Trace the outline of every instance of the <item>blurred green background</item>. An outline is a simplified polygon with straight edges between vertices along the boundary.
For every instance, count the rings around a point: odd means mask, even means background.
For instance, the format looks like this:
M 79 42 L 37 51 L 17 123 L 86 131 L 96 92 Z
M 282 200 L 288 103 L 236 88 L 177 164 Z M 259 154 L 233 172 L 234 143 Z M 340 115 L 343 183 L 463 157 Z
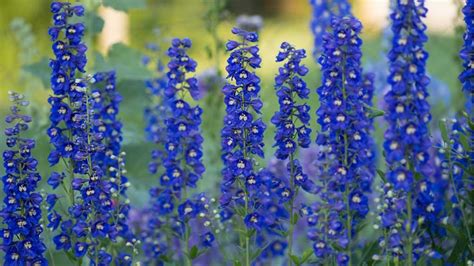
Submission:
M 112 46 L 107 53 L 104 44 L 105 35 L 101 31 L 103 24 L 101 16 L 109 23 L 99 0 L 85 0 L 81 2 L 91 11 L 83 18 L 88 28 L 85 39 L 89 47 L 88 55 L 89 61 L 88 72 L 113 68 L 118 71 L 118 87 L 124 98 L 120 115 L 124 125 L 124 150 L 128 153 L 127 166 L 132 184 L 129 194 L 133 204 L 140 206 L 147 202 L 147 189 L 156 183 L 157 179 L 146 172 L 152 146 L 145 141 L 144 132 L 143 109 L 150 101 L 143 81 L 153 76 L 153 71 L 142 66 L 140 62 L 146 42 L 158 41 L 166 46 L 171 37 L 190 37 L 194 43 L 190 53 L 198 62 L 198 74 L 219 62 L 219 67 L 222 71 L 225 65 L 225 55 L 221 53 L 220 58 L 210 57 L 207 51 L 215 46 L 214 40 L 206 27 L 212 17 L 208 11 L 214 7 L 215 0 L 104 0 L 103 4 L 122 10 L 119 20 L 128 25 L 120 30 L 128 44 Z M 2 118 L 8 111 L 7 90 L 23 91 L 32 102 L 29 112 L 35 117 L 30 134 L 39 141 L 35 153 L 40 162 L 40 171 L 45 180 L 51 171 L 47 164 L 49 145 L 45 132 L 49 124 L 48 117 L 49 71 L 47 60 L 52 54 L 47 32 L 51 19 L 48 0 L 3 0 L 0 9 L 0 114 Z M 219 12 L 220 23 L 217 27 L 218 38 L 225 41 L 231 38 L 230 31 L 238 14 L 262 15 L 264 24 L 261 34 L 260 48 L 263 61 L 258 73 L 262 78 L 263 117 L 268 124 L 266 135 L 266 157 L 271 158 L 274 128 L 268 122 L 278 106 L 273 88 L 273 78 L 279 66 L 273 61 L 283 40 L 307 50 L 308 56 L 306 63 L 311 70 L 306 79 L 309 87 L 316 89 L 319 85 L 319 68 L 312 56 L 313 37 L 309 27 L 311 16 L 311 7 L 307 0 L 229 0 L 223 12 Z M 427 49 L 430 54 L 428 70 L 435 82 L 429 87 L 435 120 L 462 109 L 460 87 L 456 79 L 461 67 L 456 55 L 462 41 L 461 33 L 454 30 L 454 21 L 446 21 L 447 28 L 430 31 Z M 222 107 L 210 106 L 211 100 L 221 96 L 219 90 L 213 90 L 199 104 L 204 108 L 205 162 L 208 169 L 201 186 L 208 191 L 217 184 L 220 165 L 218 152 L 220 144 L 219 133 L 221 123 Z M 379 79 L 385 64 L 384 50 L 390 41 L 383 37 L 383 26 L 372 23 L 365 27 L 363 36 L 364 64 L 368 69 L 378 70 Z M 372 1 L 353 1 L 355 15 L 364 21 L 372 15 L 365 11 L 364 6 L 371 5 Z M 315 92 L 309 101 L 314 111 L 318 104 Z M 381 98 L 384 84 L 379 81 L 376 98 Z M 382 119 L 376 120 L 377 133 L 380 141 Z M 0 151 L 5 148 L 3 135 L 0 142 Z M 317 130 L 314 116 L 312 126 Z M 0 127 L 3 131 L 5 124 L 2 120 Z M 445 1 L 446 5 L 452 8 L 452 3 Z M 156 28 L 160 33 L 158 37 Z

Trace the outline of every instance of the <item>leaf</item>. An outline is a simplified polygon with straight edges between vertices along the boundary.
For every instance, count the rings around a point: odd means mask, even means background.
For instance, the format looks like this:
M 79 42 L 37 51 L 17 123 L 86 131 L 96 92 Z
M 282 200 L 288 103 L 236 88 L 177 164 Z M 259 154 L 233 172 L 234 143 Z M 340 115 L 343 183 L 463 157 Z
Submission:
M 112 46 L 109 51 L 105 59 L 100 53 L 95 53 L 95 71 L 106 71 L 115 70 L 117 74 L 118 81 L 127 80 L 141 80 L 143 81 L 152 78 L 152 74 L 141 62 L 142 55 L 139 51 L 134 49 L 127 46 L 122 43 L 117 43 Z
M 292 260 L 295 265 L 301 265 L 300 260 L 297 256 L 293 255 L 290 255 L 290 259 Z
M 442 120 L 440 120 L 438 125 L 439 127 L 439 128 L 443 141 L 448 142 L 449 142 L 449 139 L 447 129 L 446 122 Z
M 87 13 L 83 17 L 79 17 L 75 16 L 71 18 L 71 23 L 76 23 L 80 22 L 85 24 L 85 26 L 87 34 L 91 34 L 94 35 L 99 33 L 102 31 L 104 24 L 104 20 L 94 12 L 85 12 Z
M 39 61 L 37 62 L 23 67 L 23 70 L 31 74 L 41 80 L 42 83 L 45 88 L 49 88 L 50 86 L 50 81 L 51 71 L 49 67 L 49 59 L 45 57 L 44 57 Z
M 380 110 L 376 110 L 378 111 L 371 111 L 369 114 L 369 119 L 370 119 L 382 116 L 386 115 L 385 114 L 385 112 Z
M 128 11 L 129 9 L 138 8 L 145 8 L 146 6 L 146 0 L 103 0 L 103 5 L 121 11 Z
M 384 183 L 387 183 L 386 176 L 385 178 L 385 173 L 379 169 L 376 169 L 377 173 L 381 179 L 382 179 Z
M 90 34 L 94 35 L 99 33 L 102 32 L 104 25 L 104 20 L 94 12 L 89 12 L 85 14 L 85 19 L 84 17 L 85 24 L 87 31 L 89 31 Z
M 372 255 L 377 251 L 378 245 L 378 240 L 372 242 L 367 244 L 363 249 L 363 253 L 361 258 L 360 261 L 359 265 L 363 265 L 364 262 L 372 262 Z M 371 265 L 373 264 L 368 264 Z
M 189 258 L 192 260 L 196 258 L 198 254 L 199 250 L 197 246 L 195 245 L 193 246 L 192 247 L 189 253 Z
M 242 266 L 241 262 L 239 260 L 235 260 L 233 264 L 233 266 Z
M 309 248 L 305 250 L 300 261 L 301 265 L 305 263 L 314 253 L 312 248 Z
M 293 225 L 297 224 L 299 217 L 297 213 L 294 213 L 292 219 L 291 218 L 291 222 Z
M 454 247 L 449 257 L 448 258 L 448 262 L 453 263 L 451 264 L 456 264 L 456 263 L 462 255 L 467 248 L 468 245 L 467 240 L 465 237 L 461 237 L 463 238 L 458 238 Z

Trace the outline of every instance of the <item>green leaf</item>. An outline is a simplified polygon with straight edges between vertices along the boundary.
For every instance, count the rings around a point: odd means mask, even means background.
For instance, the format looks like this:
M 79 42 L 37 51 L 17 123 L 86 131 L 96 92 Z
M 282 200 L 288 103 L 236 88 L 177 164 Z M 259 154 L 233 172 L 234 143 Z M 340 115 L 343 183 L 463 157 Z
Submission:
M 239 260 L 235 260 L 233 264 L 233 266 L 242 266 L 242 264 Z
M 462 238 L 458 238 L 454 247 L 449 257 L 448 258 L 448 262 L 453 263 L 451 264 L 456 264 L 456 263 L 468 247 L 467 238 L 463 237 Z
M 378 246 L 378 240 L 375 241 L 367 243 L 363 249 L 362 248 L 363 252 L 362 257 L 361 257 L 359 265 L 365 265 L 362 263 L 372 262 L 372 255 L 376 254 L 376 253 Z M 371 265 L 373 264 L 368 264 Z
M 369 119 L 370 119 L 382 116 L 386 115 L 385 114 L 385 112 L 380 110 L 376 110 L 378 111 L 371 111 L 369 114 Z
M 87 32 L 88 31 L 93 35 L 97 34 L 101 32 L 104 26 L 104 20 L 94 12 L 89 12 L 85 14 L 85 18 L 84 19 Z
M 138 8 L 145 8 L 146 6 L 146 0 L 103 0 L 103 5 L 117 10 L 124 11 L 128 11 L 129 9 Z
M 72 23 L 76 23 L 81 22 L 85 24 L 85 26 L 87 34 L 91 34 L 94 35 L 99 33 L 102 31 L 104 24 L 104 20 L 94 12 L 86 12 L 84 16 L 85 17 L 75 17 L 77 16 L 72 17 L 70 22 Z
M 142 55 L 140 52 L 121 43 L 113 45 L 110 49 L 105 59 L 100 53 L 95 53 L 95 71 L 106 71 L 115 70 L 117 74 L 118 81 L 125 80 L 146 80 L 152 78 L 152 74 L 141 62 Z
M 445 121 L 441 120 L 440 119 L 438 127 L 439 125 L 439 127 L 442 138 L 445 142 L 448 142 L 449 140 L 447 129 L 447 126 Z
M 294 255 L 290 255 L 290 259 L 292 260 L 295 265 L 301 265 L 299 257 Z
M 301 256 L 301 260 L 300 261 L 301 265 L 303 264 L 310 259 L 312 255 L 313 256 L 314 253 L 312 248 L 310 248 L 306 249 L 303 253 L 303 256 Z
M 195 244 L 191 249 L 189 253 L 189 258 L 192 260 L 196 258 L 198 254 L 199 250 L 197 246 Z
M 291 222 L 293 225 L 297 224 L 299 217 L 297 213 L 294 213 L 292 219 L 291 218 Z
M 377 173 L 379 176 L 383 181 L 385 184 L 387 181 L 385 175 L 385 173 L 379 169 L 376 169 Z
M 50 83 L 51 71 L 49 67 L 49 59 L 45 57 L 44 57 L 39 61 L 37 62 L 23 67 L 23 70 L 31 74 L 41 80 L 42 83 L 45 88 L 49 88 L 50 87 Z

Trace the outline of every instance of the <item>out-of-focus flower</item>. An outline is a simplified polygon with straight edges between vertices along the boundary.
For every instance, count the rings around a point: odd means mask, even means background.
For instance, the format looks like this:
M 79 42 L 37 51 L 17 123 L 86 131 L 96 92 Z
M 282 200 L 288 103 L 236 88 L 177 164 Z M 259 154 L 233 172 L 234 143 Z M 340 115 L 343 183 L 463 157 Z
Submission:
M 249 32 L 259 32 L 263 27 L 263 19 L 261 16 L 257 15 L 251 15 L 241 14 L 243 15 L 239 15 L 236 19 L 236 28 L 239 28 Z

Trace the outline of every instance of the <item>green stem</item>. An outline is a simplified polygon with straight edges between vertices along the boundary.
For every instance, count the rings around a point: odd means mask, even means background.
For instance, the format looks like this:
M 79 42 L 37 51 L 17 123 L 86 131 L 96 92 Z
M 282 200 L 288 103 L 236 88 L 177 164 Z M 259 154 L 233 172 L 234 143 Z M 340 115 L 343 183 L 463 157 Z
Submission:
M 411 199 L 412 195 L 411 191 L 409 191 L 407 197 L 407 219 L 406 230 L 408 234 L 407 247 L 407 264 L 408 266 L 412 266 L 413 264 L 413 246 L 412 242 L 412 240 L 413 242 L 411 230 L 412 231 L 411 227 L 412 221 L 412 201 Z
M 350 208 L 350 198 L 349 200 L 350 189 L 349 184 L 346 179 L 345 182 L 344 200 L 346 204 L 346 225 L 348 240 L 348 244 L 346 250 L 348 257 L 348 265 L 351 266 L 352 260 L 352 220 Z M 349 161 L 348 157 L 349 157 L 348 151 L 349 145 L 347 132 L 345 131 L 343 132 L 344 146 L 344 151 L 343 164 L 347 171 L 349 170 Z M 342 87 L 343 99 L 345 105 L 348 98 L 347 93 L 345 85 L 346 84 L 345 67 L 343 64 L 342 73 Z M 342 62 L 346 62 L 345 57 L 343 57 Z

